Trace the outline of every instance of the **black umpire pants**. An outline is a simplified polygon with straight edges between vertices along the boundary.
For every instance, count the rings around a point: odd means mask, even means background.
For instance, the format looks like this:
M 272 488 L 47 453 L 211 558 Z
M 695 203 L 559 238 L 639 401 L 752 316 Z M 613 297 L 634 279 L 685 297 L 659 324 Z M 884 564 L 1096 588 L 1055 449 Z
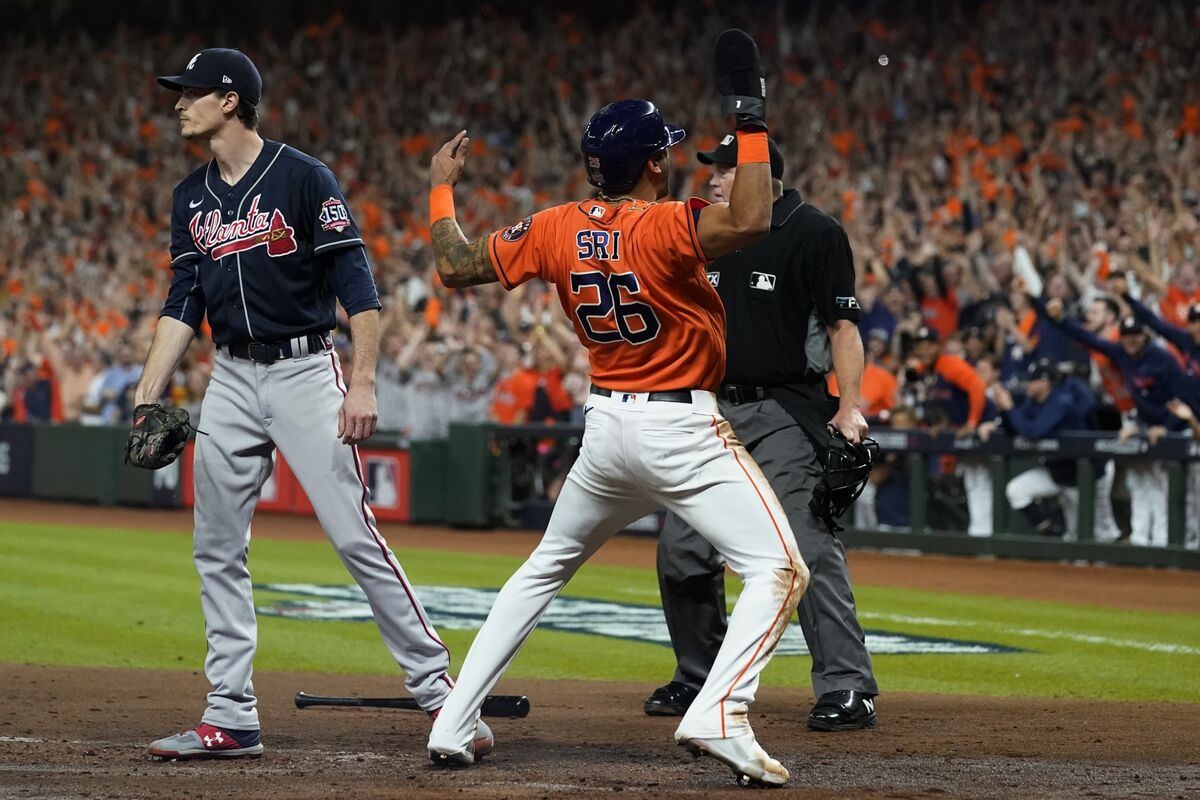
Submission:
M 770 399 L 738 405 L 720 402 L 720 410 L 744 445 L 758 463 L 784 507 L 801 554 L 812 576 L 798 610 L 800 625 L 812 658 L 812 681 L 817 698 L 830 691 L 853 690 L 873 695 L 879 694 L 862 628 L 858 621 L 843 545 L 808 509 L 813 489 L 822 472 L 809 439 L 781 404 Z M 662 603 L 678 665 L 674 680 L 699 689 L 711 668 L 727 627 L 723 562 L 716 550 L 677 516 L 669 514 L 659 541 L 657 563 Z

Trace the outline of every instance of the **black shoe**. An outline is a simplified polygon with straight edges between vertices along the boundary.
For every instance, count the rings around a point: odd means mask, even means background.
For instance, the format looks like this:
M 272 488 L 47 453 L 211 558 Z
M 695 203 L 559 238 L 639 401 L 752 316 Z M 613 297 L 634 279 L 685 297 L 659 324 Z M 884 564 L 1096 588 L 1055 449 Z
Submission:
M 654 716 L 683 716 L 689 708 L 697 695 L 698 690 L 677 681 L 673 681 L 655 690 L 644 702 L 644 710 L 647 715 Z
M 874 726 L 876 717 L 873 695 L 851 690 L 842 690 L 825 693 L 820 697 L 810 713 L 807 725 L 810 729 L 822 731 L 850 731 Z

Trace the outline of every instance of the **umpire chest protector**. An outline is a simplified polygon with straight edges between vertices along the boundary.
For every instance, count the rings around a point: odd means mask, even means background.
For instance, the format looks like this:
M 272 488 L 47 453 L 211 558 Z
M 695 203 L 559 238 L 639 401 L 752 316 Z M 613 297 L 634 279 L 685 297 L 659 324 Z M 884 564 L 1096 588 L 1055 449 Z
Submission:
M 857 319 L 852 258 L 844 232 L 834 219 L 802 200 L 796 190 L 787 190 L 774 204 L 770 234 L 760 242 L 708 264 L 708 279 L 720 295 L 726 310 L 727 363 L 725 383 L 769 387 L 820 382 L 831 367 L 829 340 L 824 326 L 840 316 Z

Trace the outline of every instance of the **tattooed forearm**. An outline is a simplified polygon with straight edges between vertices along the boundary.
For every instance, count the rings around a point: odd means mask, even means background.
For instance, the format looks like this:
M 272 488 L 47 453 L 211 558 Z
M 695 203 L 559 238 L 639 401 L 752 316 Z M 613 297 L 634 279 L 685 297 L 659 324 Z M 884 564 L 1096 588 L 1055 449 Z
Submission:
M 487 253 L 487 237 L 471 242 L 467 241 L 455 219 L 445 218 L 434 223 L 430 229 L 437 270 L 440 278 L 447 287 L 454 288 L 497 282 L 498 277 Z

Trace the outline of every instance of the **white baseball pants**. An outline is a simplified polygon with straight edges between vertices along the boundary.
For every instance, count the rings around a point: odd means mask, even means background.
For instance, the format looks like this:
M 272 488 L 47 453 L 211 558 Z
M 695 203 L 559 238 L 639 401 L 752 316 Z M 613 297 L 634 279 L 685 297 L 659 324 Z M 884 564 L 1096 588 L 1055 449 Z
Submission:
M 488 617 L 472 644 L 455 686 L 433 727 L 428 746 L 443 752 L 463 751 L 471 742 L 482 701 L 502 675 L 555 596 L 591 554 L 625 525 L 662 506 L 676 513 L 713 544 L 744 584 L 730 618 L 728 632 L 707 680 L 676 732 L 676 738 L 729 738 L 752 734 L 747 712 L 756 692 L 759 677 L 797 606 L 809 579 L 782 506 L 757 466 L 720 415 L 713 393 L 693 390 L 691 403 L 649 401 L 645 393 L 590 395 L 585 412 L 585 433 L 579 457 L 568 475 L 541 543 L 501 590 Z

